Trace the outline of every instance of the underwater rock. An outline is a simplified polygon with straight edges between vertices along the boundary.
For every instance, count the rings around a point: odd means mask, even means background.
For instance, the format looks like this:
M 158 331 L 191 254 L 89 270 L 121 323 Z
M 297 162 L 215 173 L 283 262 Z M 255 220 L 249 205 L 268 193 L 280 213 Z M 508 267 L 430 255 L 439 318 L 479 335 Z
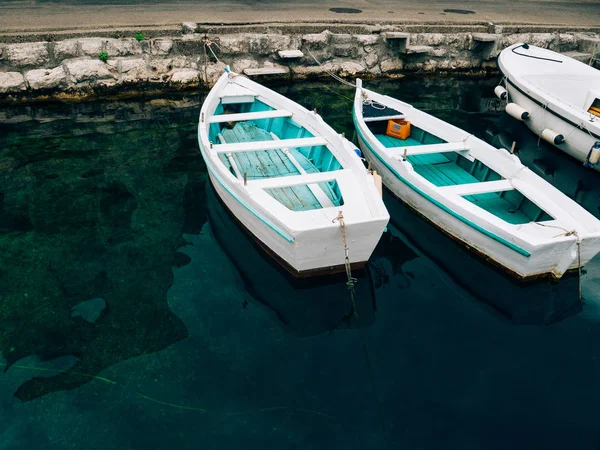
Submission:
M 103 298 L 97 297 L 81 303 L 72 308 L 71 313 L 71 317 L 81 317 L 88 322 L 93 323 L 97 320 L 106 307 L 106 302 Z

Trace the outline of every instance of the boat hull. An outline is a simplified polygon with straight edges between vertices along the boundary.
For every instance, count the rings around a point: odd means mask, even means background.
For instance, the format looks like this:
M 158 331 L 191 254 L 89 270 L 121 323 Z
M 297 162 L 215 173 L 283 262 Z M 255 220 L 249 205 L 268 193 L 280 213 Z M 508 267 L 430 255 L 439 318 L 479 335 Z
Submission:
M 261 248 L 292 275 L 298 278 L 318 277 L 346 271 L 344 256 L 344 247 L 340 227 L 332 227 L 301 232 L 295 235 L 292 242 L 284 238 L 248 209 L 243 203 L 247 203 L 247 199 L 235 198 L 220 182 L 213 174 L 209 173 L 211 183 L 222 202 L 245 230 L 252 235 Z M 346 230 L 349 253 L 350 266 L 352 270 L 363 269 L 375 247 L 388 220 L 360 224 L 351 224 L 346 226 Z
M 544 129 L 550 129 L 565 137 L 565 141 L 561 144 L 549 143 L 558 149 L 575 158 L 583 163 L 587 161 L 590 150 L 594 143 L 600 139 L 593 136 L 586 130 L 582 130 L 570 121 L 554 111 L 551 103 L 545 108 L 539 104 L 539 102 L 523 92 L 523 91 L 511 82 L 506 83 L 510 101 L 520 106 L 530 113 L 530 117 L 522 122 L 535 134 L 540 137 Z M 600 164 L 596 164 L 593 169 L 600 170 Z
M 500 268 L 522 282 L 547 277 L 557 279 L 561 278 L 567 269 L 578 269 L 577 260 L 577 246 L 575 242 L 568 249 L 562 248 L 556 253 L 553 248 L 545 249 L 546 254 L 523 255 L 504 245 L 482 233 L 445 211 L 413 189 L 397 177 L 380 159 L 372 150 L 370 145 L 366 143 L 363 137 L 359 135 L 358 139 L 360 147 L 373 168 L 377 170 L 382 177 L 384 185 L 396 196 L 422 217 L 482 258 Z M 560 263 L 558 254 L 566 253 L 575 264 L 571 264 L 564 270 L 555 270 Z M 532 261 L 540 261 L 539 267 L 532 265 Z

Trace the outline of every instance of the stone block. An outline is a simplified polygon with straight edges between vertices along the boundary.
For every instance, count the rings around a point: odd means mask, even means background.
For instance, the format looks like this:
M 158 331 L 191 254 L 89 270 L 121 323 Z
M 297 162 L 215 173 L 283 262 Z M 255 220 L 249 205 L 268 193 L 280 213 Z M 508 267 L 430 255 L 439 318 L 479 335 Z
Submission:
M 592 53 L 587 53 L 576 51 L 566 51 L 568 52 L 563 52 L 562 54 L 576 60 L 584 63 L 587 64 L 589 63 L 592 57 Z
M 6 46 L 4 50 L 5 54 L 4 58 L 8 59 L 13 65 L 21 67 L 38 66 L 45 64 L 49 61 L 49 57 L 47 49 L 46 42 L 38 42 L 32 43 L 11 44 Z
M 267 56 L 272 54 L 282 48 L 293 49 L 294 45 L 291 36 L 287 35 L 271 34 L 250 34 L 246 36 L 248 48 L 248 52 L 255 55 Z
M 307 34 L 302 36 L 302 42 L 307 45 L 307 47 L 313 50 L 321 49 L 325 48 L 328 44 L 331 33 L 326 31 L 318 34 Z
M 345 44 L 343 45 L 336 45 L 332 50 L 333 54 L 337 57 L 350 58 L 356 58 L 358 55 L 358 50 L 357 46 L 350 44 Z
M 280 59 L 291 59 L 302 58 L 304 55 L 302 51 L 298 50 L 281 50 L 277 52 Z
M 499 41 L 502 36 L 498 34 L 480 33 L 472 33 L 472 37 L 474 41 L 478 42 L 493 43 Z
M 222 54 L 239 54 L 248 53 L 249 49 L 248 42 L 244 35 L 227 35 L 219 38 L 218 45 Z M 218 50 L 216 46 L 212 46 L 214 52 L 218 54 L 219 48 Z
M 54 47 L 54 56 L 56 60 L 61 61 L 65 59 L 77 57 L 78 55 L 78 39 L 70 39 L 57 42 Z
M 366 65 L 369 69 L 375 66 L 378 62 L 378 54 L 375 52 L 374 52 L 367 54 L 365 57 L 365 63 Z
M 25 77 L 31 89 L 35 90 L 42 89 L 52 89 L 65 84 L 67 79 L 67 75 L 62 65 L 52 69 L 37 69 L 29 71 L 26 73 Z
M 365 46 L 370 46 L 375 45 L 379 42 L 380 36 L 376 34 L 369 34 L 365 35 L 355 35 L 354 38 L 358 44 Z
M 399 40 L 408 40 L 410 37 L 410 33 L 402 32 L 385 32 L 381 34 L 386 41 Z
M 597 54 L 600 50 L 600 38 L 596 37 L 582 36 L 579 40 L 579 51 L 584 53 Z
M 380 68 L 383 73 L 397 73 L 402 71 L 404 65 L 402 60 L 398 59 L 387 59 L 380 62 Z
M 176 84 L 184 86 L 198 86 L 200 79 L 200 71 L 193 69 L 186 68 L 184 69 L 174 69 L 170 74 L 170 81 L 172 84 Z
M 285 75 L 289 74 L 289 69 L 282 67 L 265 67 L 261 68 L 248 68 L 243 71 L 245 75 L 257 77 L 260 76 Z
M 79 40 L 82 54 L 87 56 L 98 57 L 98 55 L 103 49 L 103 40 L 100 38 L 83 38 Z
M 126 82 L 141 81 L 145 81 L 149 78 L 147 73 L 145 60 L 141 58 L 136 59 L 125 59 L 121 60 L 121 81 Z
M 434 50 L 433 47 L 428 46 L 424 45 L 410 45 L 412 46 L 407 46 L 405 52 L 407 54 L 429 54 Z
M 335 73 L 339 73 L 340 69 L 341 69 L 339 64 L 331 62 L 329 62 L 319 66 L 299 66 L 294 68 L 294 74 L 300 78 L 307 78 L 311 77 L 324 75 L 328 72 Z
M 351 44 L 353 41 L 353 36 L 350 34 L 331 34 L 331 43 L 336 44 Z
M 232 69 L 237 73 L 243 73 L 245 69 L 253 68 L 257 68 L 260 66 L 259 62 L 253 59 L 244 58 L 240 58 L 233 61 Z
M 197 23 L 191 22 L 184 22 L 182 25 L 182 33 L 185 34 L 191 34 L 196 32 L 197 28 Z
M 65 63 L 65 65 L 72 81 L 76 83 L 87 81 L 92 81 L 106 79 L 116 79 L 116 74 L 114 70 L 109 70 L 110 66 L 96 59 L 83 59 L 81 60 L 72 60 Z
M 25 80 L 22 74 L 17 72 L 0 72 L 0 93 L 16 93 L 25 90 L 26 88 Z
M 137 40 L 133 39 L 104 39 L 104 49 L 108 54 L 110 56 L 129 56 L 143 53 L 141 50 L 140 44 Z
M 159 55 L 161 56 L 169 54 L 171 52 L 173 45 L 173 41 L 170 39 L 153 39 L 150 44 L 150 51 L 152 55 Z
M 366 72 L 366 67 L 356 62 L 352 61 L 346 61 L 341 64 L 340 71 L 340 76 L 353 76 L 357 74 L 361 74 Z

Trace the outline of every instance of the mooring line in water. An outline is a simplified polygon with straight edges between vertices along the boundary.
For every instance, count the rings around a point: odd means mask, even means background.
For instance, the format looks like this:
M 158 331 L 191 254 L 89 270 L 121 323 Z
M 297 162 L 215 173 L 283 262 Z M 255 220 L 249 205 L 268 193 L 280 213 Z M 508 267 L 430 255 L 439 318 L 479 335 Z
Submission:
M 581 240 L 576 230 L 566 230 L 565 228 L 553 225 L 547 225 L 537 222 L 533 222 L 539 225 L 544 227 L 555 228 L 564 231 L 564 233 L 555 236 L 553 237 L 566 236 L 575 236 L 577 240 L 577 251 L 578 263 L 577 267 L 578 273 L 578 290 L 579 300 L 583 302 L 584 301 L 582 293 L 582 284 L 581 247 Z
M 181 405 L 163 401 L 146 395 L 136 391 L 136 396 L 143 399 L 160 405 L 182 410 L 202 413 L 219 414 L 232 417 L 237 416 L 286 410 L 291 411 L 296 411 L 319 416 L 334 420 L 334 417 L 318 411 L 304 408 L 289 406 L 283 406 L 267 407 L 238 412 L 220 412 L 216 410 L 211 410 L 203 408 Z M 100 381 L 126 389 L 126 386 L 104 377 L 78 372 L 30 366 L 16 365 L 9 365 L 5 363 L 0 363 L 0 367 L 7 367 L 20 369 L 54 373 L 56 374 L 75 375 Z
M 385 418 L 382 410 L 370 357 L 363 332 L 360 323 L 360 317 L 356 310 L 355 295 L 355 284 L 358 280 L 352 277 L 351 270 L 351 266 L 349 258 L 349 248 L 347 242 L 346 227 L 342 211 L 339 211 L 337 217 L 332 220 L 332 222 L 338 222 L 340 227 L 341 234 L 344 247 L 344 263 L 348 280 L 346 284 L 350 293 L 351 303 L 351 310 L 348 316 L 348 324 L 352 317 L 356 318 L 362 348 L 366 363 L 367 370 L 374 396 L 377 413 L 386 450 L 390 448 L 385 425 Z
M 79 372 L 58 370 L 59 369 L 53 369 L 43 368 L 31 366 L 13 365 L 9 365 L 4 363 L 0 363 L 0 367 L 5 367 L 32 370 L 36 371 L 49 372 L 59 374 L 63 373 L 66 374 L 70 374 L 84 377 L 114 385 L 118 385 L 116 382 L 106 378 L 89 374 Z
M 322 83 L 321 82 L 322 87 L 341 97 L 345 99 L 351 103 L 353 103 L 353 99 L 342 94 L 332 89 L 326 85 Z

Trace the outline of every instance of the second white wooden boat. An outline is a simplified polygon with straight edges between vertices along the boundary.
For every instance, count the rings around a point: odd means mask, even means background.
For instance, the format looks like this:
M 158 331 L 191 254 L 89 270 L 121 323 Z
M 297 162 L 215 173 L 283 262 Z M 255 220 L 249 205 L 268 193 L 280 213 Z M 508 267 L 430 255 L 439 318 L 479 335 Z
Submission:
M 600 221 L 572 200 L 523 165 L 517 157 L 505 150 L 494 148 L 480 139 L 454 126 L 423 112 L 404 102 L 363 88 L 359 79 L 354 102 L 353 117 L 361 149 L 374 168 L 379 171 L 387 188 L 426 219 L 485 258 L 500 266 L 520 280 L 549 275 L 559 279 L 567 270 L 581 267 L 600 251 Z
M 349 248 L 348 255 L 351 267 L 360 267 L 369 259 L 387 224 L 389 216 L 374 181 L 355 152 L 355 147 L 325 123 L 318 114 L 247 78 L 226 70 L 207 96 L 201 110 L 198 131 L 200 149 L 207 166 L 211 181 L 220 199 L 263 248 L 295 276 L 300 277 L 343 271 L 346 267 L 344 237 Z M 343 217 L 343 228 L 340 223 L 340 212 Z
M 503 81 L 505 87 L 500 86 L 496 88 L 496 95 L 508 102 L 506 108 L 508 114 L 524 122 L 527 127 L 551 144 L 587 165 L 600 171 L 600 71 L 565 55 L 531 45 L 523 44 L 515 44 L 503 50 L 498 57 L 498 65 L 504 76 Z

